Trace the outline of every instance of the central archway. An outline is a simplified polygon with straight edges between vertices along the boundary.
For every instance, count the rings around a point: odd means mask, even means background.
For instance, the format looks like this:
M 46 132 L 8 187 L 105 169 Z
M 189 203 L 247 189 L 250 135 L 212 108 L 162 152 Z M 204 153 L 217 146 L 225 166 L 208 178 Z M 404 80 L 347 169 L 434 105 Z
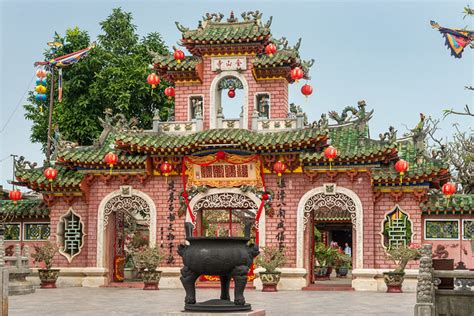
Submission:
M 316 210 L 322 207 L 326 208 L 335 207 L 340 208 L 349 212 L 351 217 L 351 221 L 355 229 L 356 243 L 355 269 L 363 268 L 363 211 L 362 204 L 357 194 L 351 190 L 346 188 L 337 186 L 333 183 L 312 189 L 303 195 L 299 202 L 297 212 L 297 268 L 304 268 L 304 234 L 309 217 Z
M 213 129 L 218 128 L 217 123 L 217 118 L 218 110 L 221 105 L 221 91 L 219 88 L 219 84 L 223 79 L 228 78 L 235 78 L 242 83 L 243 98 L 242 105 L 242 110 L 243 128 L 248 128 L 248 121 L 249 117 L 248 112 L 248 94 L 249 92 L 248 83 L 244 75 L 243 75 L 237 71 L 223 71 L 215 76 L 210 86 L 210 99 L 209 116 L 210 128 Z
M 198 193 L 190 200 L 189 205 L 194 215 L 196 216 L 198 211 L 207 208 L 238 208 L 247 209 L 256 214 L 259 204 L 260 206 L 261 201 L 253 192 L 243 192 L 238 188 L 212 188 L 205 192 Z M 263 208 L 263 212 L 259 220 L 258 226 L 259 230 L 259 247 L 265 247 L 265 208 Z M 192 222 L 191 218 L 188 212 L 186 212 L 186 222 Z

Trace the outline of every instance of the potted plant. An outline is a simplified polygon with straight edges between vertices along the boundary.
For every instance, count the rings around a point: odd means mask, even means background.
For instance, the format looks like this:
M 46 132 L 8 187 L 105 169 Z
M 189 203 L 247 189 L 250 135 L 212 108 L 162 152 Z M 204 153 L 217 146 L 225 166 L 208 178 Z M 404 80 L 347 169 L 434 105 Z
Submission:
M 326 276 L 326 280 L 330 280 L 330 276 L 333 270 L 333 266 L 335 266 L 338 254 L 339 248 L 338 248 L 335 246 L 330 246 L 326 248 L 326 261 L 327 267 Z
M 322 243 L 318 243 L 315 245 L 315 249 L 314 253 L 316 261 L 314 268 L 314 276 L 315 280 L 322 280 L 327 279 L 326 274 L 327 276 L 327 254 L 328 256 L 327 247 Z
M 281 272 L 275 270 L 284 265 L 286 260 L 284 252 L 284 248 L 280 249 L 279 247 L 275 246 L 268 246 L 263 248 L 256 260 L 257 265 L 265 269 L 265 272 L 258 272 L 263 285 L 262 292 L 277 292 L 277 284 L 279 283 Z
M 408 245 L 410 246 L 401 246 L 387 250 L 387 258 L 393 261 L 397 266 L 393 271 L 383 273 L 385 282 L 387 286 L 387 293 L 402 293 L 402 286 L 404 279 L 405 271 L 404 273 L 405 268 L 409 261 L 416 260 L 420 259 L 419 247 L 413 244 Z
M 136 267 L 140 272 L 142 276 L 144 284 L 144 290 L 158 290 L 158 285 L 161 277 L 162 271 L 158 271 L 157 268 L 161 262 L 163 258 L 163 254 L 160 248 L 152 247 L 144 247 L 136 252 L 133 256 Z
M 54 256 L 58 251 L 58 247 L 49 241 L 40 246 L 36 245 L 34 247 L 35 252 L 31 255 L 35 263 L 43 263 L 45 268 L 38 270 L 39 277 L 41 281 L 41 288 L 45 289 L 56 288 L 56 282 L 58 278 L 60 270 L 58 269 L 52 269 L 52 264 Z
M 351 263 L 352 262 L 351 257 L 342 251 L 342 249 L 339 249 L 334 262 L 335 263 L 336 271 L 336 276 L 342 278 L 346 277 L 348 273 Z

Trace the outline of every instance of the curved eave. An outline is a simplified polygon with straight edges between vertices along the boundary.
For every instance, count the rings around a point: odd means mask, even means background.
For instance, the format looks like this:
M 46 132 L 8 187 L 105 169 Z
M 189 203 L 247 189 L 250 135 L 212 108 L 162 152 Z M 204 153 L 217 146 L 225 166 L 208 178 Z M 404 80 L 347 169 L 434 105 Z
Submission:
M 332 162 L 333 165 L 359 164 L 367 164 L 378 163 L 382 162 L 385 163 L 391 160 L 396 159 L 397 155 L 397 148 L 388 148 L 373 153 L 367 154 L 363 154 L 351 156 L 336 157 Z M 320 158 L 312 159 L 302 159 L 302 163 L 309 165 L 329 165 L 328 161 L 321 152 Z

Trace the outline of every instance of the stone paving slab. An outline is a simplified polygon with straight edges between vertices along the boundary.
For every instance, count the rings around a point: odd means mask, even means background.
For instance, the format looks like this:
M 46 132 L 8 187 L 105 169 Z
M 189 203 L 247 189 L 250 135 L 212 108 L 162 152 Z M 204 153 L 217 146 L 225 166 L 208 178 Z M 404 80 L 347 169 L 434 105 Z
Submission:
M 144 291 L 140 289 L 114 288 L 60 288 L 51 290 L 37 289 L 35 293 L 27 295 L 10 297 L 9 308 L 10 316 L 21 315 L 75 315 L 99 316 L 114 315 L 157 315 L 161 312 L 176 312 L 182 310 L 184 303 L 184 290 L 178 289 L 172 290 Z M 245 292 L 246 301 L 252 304 L 253 309 L 266 309 L 266 315 L 286 316 L 313 315 L 351 315 L 394 315 L 398 316 L 413 315 L 414 306 L 416 298 L 414 293 L 392 294 L 368 292 L 328 292 L 296 291 L 282 291 L 275 293 L 265 293 L 254 290 L 249 290 Z M 219 297 L 220 291 L 213 289 L 197 289 L 197 301 L 201 301 Z

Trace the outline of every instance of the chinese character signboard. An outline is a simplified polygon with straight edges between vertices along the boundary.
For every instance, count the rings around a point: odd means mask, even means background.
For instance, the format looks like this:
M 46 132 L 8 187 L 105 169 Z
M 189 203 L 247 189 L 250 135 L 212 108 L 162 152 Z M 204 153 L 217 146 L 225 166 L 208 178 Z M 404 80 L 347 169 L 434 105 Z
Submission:
M 245 70 L 247 69 L 246 64 L 246 57 L 216 57 L 211 59 L 211 70 L 214 71 L 222 71 L 241 70 Z

